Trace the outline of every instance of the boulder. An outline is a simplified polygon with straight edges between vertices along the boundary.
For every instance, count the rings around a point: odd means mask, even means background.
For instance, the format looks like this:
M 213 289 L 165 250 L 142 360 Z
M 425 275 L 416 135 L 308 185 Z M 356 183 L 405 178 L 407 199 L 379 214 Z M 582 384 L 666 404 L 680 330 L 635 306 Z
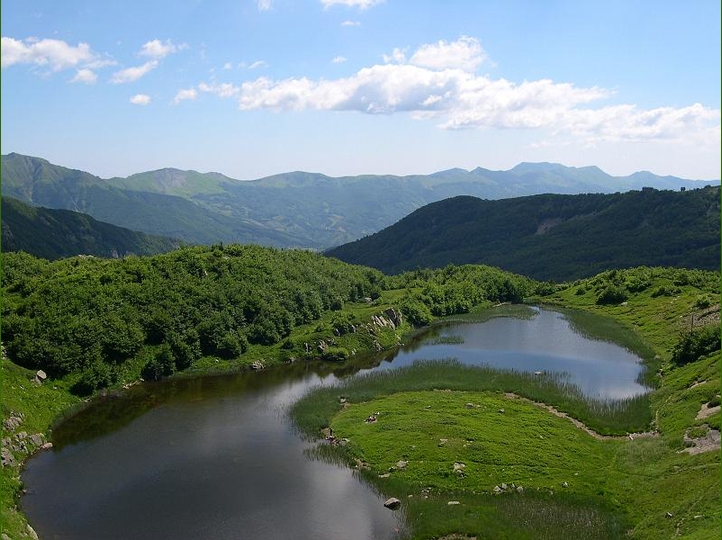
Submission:
M 35 377 L 37 381 L 41 383 L 47 380 L 47 374 L 42 370 L 38 370 Z
M 392 497 L 391 497 L 384 502 L 384 506 L 389 509 L 394 510 L 400 507 L 401 503 L 401 502 L 398 498 Z

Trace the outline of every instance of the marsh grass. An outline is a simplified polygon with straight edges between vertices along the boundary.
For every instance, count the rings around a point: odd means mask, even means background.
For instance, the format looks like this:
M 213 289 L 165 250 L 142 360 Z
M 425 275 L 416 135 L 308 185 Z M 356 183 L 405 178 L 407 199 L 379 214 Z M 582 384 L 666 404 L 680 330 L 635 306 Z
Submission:
M 512 399 L 495 389 L 481 389 L 478 377 L 488 381 L 497 374 L 493 388 L 509 381 L 520 387 L 519 381 L 495 370 L 463 366 L 454 361 L 424 362 L 392 372 L 368 375 L 310 393 L 292 410 L 297 421 L 307 413 L 306 436 L 317 434 L 313 426 L 332 424 L 335 435 L 349 439 L 345 447 L 322 443 L 307 450 L 309 457 L 351 467 L 382 494 L 402 499 L 411 538 L 436 538 L 455 533 L 483 538 L 622 538 L 627 527 L 623 513 L 607 496 L 608 482 L 616 475 L 610 468 L 621 441 L 598 441 L 565 420 L 524 400 Z M 524 487 L 521 493 L 512 488 L 494 496 L 493 487 L 504 483 Z M 463 474 L 454 473 L 453 463 L 465 463 Z M 367 423 L 363 420 L 374 413 L 378 421 Z M 407 460 L 407 466 L 398 469 L 397 460 Z M 449 506 L 448 501 L 460 502 Z
M 620 400 L 602 400 L 585 396 L 578 387 L 568 382 L 563 374 L 536 375 L 532 373 L 498 369 L 484 366 L 465 366 L 455 359 L 434 361 L 419 361 L 410 366 L 388 371 L 370 373 L 343 381 L 334 386 L 318 389 L 309 393 L 292 407 L 291 413 L 297 426 L 301 432 L 310 437 L 316 436 L 321 428 L 327 427 L 331 417 L 342 407 L 341 398 L 353 403 L 366 402 L 378 397 L 404 391 L 440 390 L 511 392 L 531 400 L 549 405 L 579 420 L 595 431 L 603 435 L 618 435 L 648 430 L 652 420 L 648 395 L 642 395 Z

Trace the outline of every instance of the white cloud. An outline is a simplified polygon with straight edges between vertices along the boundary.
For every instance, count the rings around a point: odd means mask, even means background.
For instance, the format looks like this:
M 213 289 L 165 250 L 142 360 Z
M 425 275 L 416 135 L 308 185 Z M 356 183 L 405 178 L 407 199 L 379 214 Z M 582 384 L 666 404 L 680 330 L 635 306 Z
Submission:
M 90 69 L 84 68 L 78 70 L 72 80 L 70 81 L 74 83 L 79 82 L 87 84 L 94 84 L 97 80 L 97 74 Z
M 183 89 L 178 91 L 173 100 L 173 104 L 177 104 L 185 100 L 195 100 L 197 97 L 197 91 L 193 88 L 188 89 Z
M 346 20 L 341 23 L 341 26 L 346 27 L 354 27 L 359 26 L 362 24 L 358 21 Z
M 223 98 L 234 97 L 238 95 L 240 91 L 240 88 L 230 83 L 214 83 L 212 84 L 202 83 L 198 85 L 198 89 L 203 92 L 211 93 Z
M 386 0 L 320 0 L 325 9 L 336 5 L 344 5 L 350 7 L 357 7 L 363 10 L 382 3 Z
M 39 66 L 47 67 L 52 71 L 57 71 L 78 66 L 94 61 L 97 56 L 86 43 L 80 43 L 76 46 L 70 45 L 64 41 L 53 39 L 42 39 L 28 38 L 23 41 L 8 37 L 2 37 L 0 46 L 1 52 L 1 65 L 3 69 L 16 64 L 33 64 Z
M 143 106 L 148 105 L 151 101 L 151 97 L 145 94 L 137 94 L 130 98 L 130 103 L 137 105 L 141 105 Z
M 406 63 L 406 57 L 405 50 L 398 48 L 394 48 L 393 52 L 389 55 L 383 54 L 382 57 L 385 63 L 389 63 L 393 62 L 398 63 Z
M 136 81 L 158 66 L 158 60 L 151 60 L 139 66 L 131 67 L 118 71 L 112 75 L 111 82 L 115 84 L 121 84 Z
M 231 70 L 232 68 L 233 67 L 231 62 L 226 62 L 223 67 L 224 70 Z
M 272 5 L 272 4 L 271 0 L 257 0 L 257 6 L 259 11 L 267 11 L 271 9 Z
M 368 114 L 406 113 L 417 120 L 434 120 L 441 129 L 543 129 L 551 137 L 573 137 L 586 143 L 636 141 L 720 141 L 720 111 L 697 104 L 685 107 L 667 107 L 645 110 L 631 104 L 604 105 L 614 92 L 600 87 L 579 87 L 571 83 L 543 79 L 518 83 L 501 78 L 495 79 L 474 72 L 486 56 L 478 40 L 463 36 L 458 41 L 423 45 L 407 57 L 405 49 L 395 49 L 391 55 L 384 57 L 385 63 L 364 68 L 349 76 L 335 79 L 290 78 L 278 80 L 262 77 L 238 85 L 229 83 L 202 83 L 197 86 L 198 91 L 236 100 L 241 110 L 312 110 L 355 111 Z M 332 62 L 340 63 L 343 57 L 335 57 Z
M 433 44 L 422 45 L 409 59 L 409 63 L 419 66 L 435 69 L 456 68 L 474 72 L 478 66 L 487 57 L 478 39 L 463 36 L 456 41 L 448 43 L 443 40 Z
M 265 61 L 261 60 L 259 60 L 254 62 L 248 66 L 248 69 L 252 69 L 250 70 L 266 67 L 268 67 L 268 65 Z
M 347 59 L 345 57 L 341 56 L 337 56 L 332 59 L 332 63 L 336 64 L 340 64 L 346 62 Z
M 154 59 L 161 59 L 170 54 L 177 52 L 180 48 L 168 40 L 164 43 L 157 39 L 144 43 L 138 55 L 148 57 Z

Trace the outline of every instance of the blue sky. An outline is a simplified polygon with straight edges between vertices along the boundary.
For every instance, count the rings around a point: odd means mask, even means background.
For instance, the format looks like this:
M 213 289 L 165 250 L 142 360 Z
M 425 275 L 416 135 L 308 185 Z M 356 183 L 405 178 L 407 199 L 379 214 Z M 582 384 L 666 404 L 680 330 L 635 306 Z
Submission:
M 625 175 L 641 170 L 699 179 L 720 179 L 720 1 L 434 0 L 112 0 L 2 0 L 1 151 L 34 155 L 107 178 L 166 167 L 220 172 L 237 179 L 252 179 L 296 169 L 333 175 L 429 173 L 453 167 L 507 169 L 523 161 L 550 161 L 572 166 L 596 165 L 613 175 Z

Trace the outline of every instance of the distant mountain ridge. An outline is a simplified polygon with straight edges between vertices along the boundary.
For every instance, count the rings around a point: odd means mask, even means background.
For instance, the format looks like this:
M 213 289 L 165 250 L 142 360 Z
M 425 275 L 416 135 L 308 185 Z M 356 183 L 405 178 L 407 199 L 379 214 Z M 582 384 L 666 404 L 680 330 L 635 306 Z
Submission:
M 618 194 L 539 195 L 492 201 L 466 196 L 455 197 L 427 205 L 376 234 L 325 252 L 345 262 L 370 266 L 391 274 L 419 268 L 435 268 L 453 264 L 485 264 L 541 280 L 563 281 L 588 277 L 609 269 L 639 266 L 669 266 L 716 270 L 720 269 L 720 187 L 681 191 L 661 191 L 650 188 Z
M 32 207 L 13 198 L 4 196 L 1 202 L 2 226 L 2 250 L 6 252 L 11 251 L 21 251 L 50 260 L 79 255 L 90 255 L 108 258 L 120 257 L 130 255 L 154 255 L 170 251 L 180 246 L 180 241 L 133 231 L 98 221 L 87 215 L 67 210 L 56 210 L 39 207 Z
M 595 167 L 578 168 L 549 163 L 522 163 L 508 171 L 493 171 L 479 167 L 471 171 L 452 169 L 427 175 L 365 175 L 334 178 L 321 174 L 296 171 L 248 181 L 237 180 L 216 172 L 204 173 L 169 168 L 135 174 L 125 178 L 102 179 L 85 172 L 54 165 L 43 159 L 15 154 L 2 155 L 3 195 L 11 196 L 29 204 L 83 212 L 108 223 L 152 234 L 174 237 L 190 243 L 242 242 L 281 247 L 322 249 L 341 244 L 369 235 L 391 225 L 415 210 L 433 202 L 461 195 L 490 199 L 499 199 L 546 193 L 611 193 L 651 187 L 666 189 L 692 188 L 720 182 L 697 181 L 639 173 L 625 177 L 614 177 Z

